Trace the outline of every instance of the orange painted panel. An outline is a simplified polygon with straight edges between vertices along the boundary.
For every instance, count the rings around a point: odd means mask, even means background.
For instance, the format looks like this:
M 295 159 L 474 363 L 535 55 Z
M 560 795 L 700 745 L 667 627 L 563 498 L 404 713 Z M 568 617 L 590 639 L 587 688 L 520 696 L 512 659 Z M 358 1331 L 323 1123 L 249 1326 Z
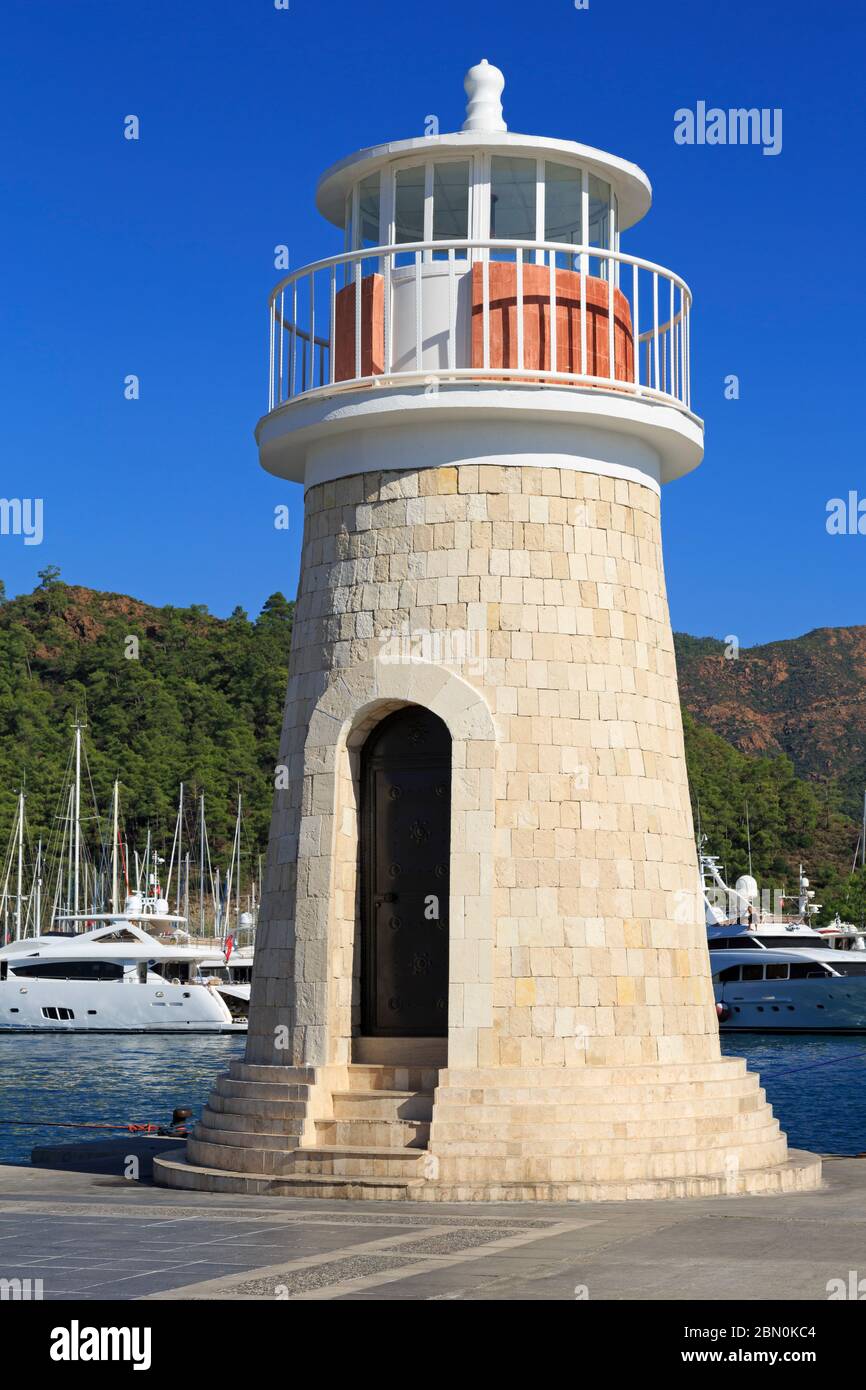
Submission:
M 580 325 L 581 277 L 576 271 L 556 270 L 556 371 L 604 377 L 609 376 L 608 283 L 596 277 L 586 277 L 587 365 L 582 370 Z M 517 368 L 517 268 L 515 262 L 489 262 L 490 367 Z M 524 366 L 530 370 L 551 370 L 550 326 L 550 272 L 547 266 L 524 265 L 523 301 Z M 614 350 L 616 379 L 633 381 L 633 334 L 628 301 L 619 289 L 614 291 Z M 472 367 L 483 367 L 483 266 L 476 263 L 472 269 Z
M 361 286 L 361 375 L 365 377 L 382 373 L 384 369 L 384 279 L 377 273 L 363 278 Z M 335 331 L 335 381 L 351 380 L 356 376 L 355 365 L 355 284 L 351 283 L 339 291 L 336 296 Z

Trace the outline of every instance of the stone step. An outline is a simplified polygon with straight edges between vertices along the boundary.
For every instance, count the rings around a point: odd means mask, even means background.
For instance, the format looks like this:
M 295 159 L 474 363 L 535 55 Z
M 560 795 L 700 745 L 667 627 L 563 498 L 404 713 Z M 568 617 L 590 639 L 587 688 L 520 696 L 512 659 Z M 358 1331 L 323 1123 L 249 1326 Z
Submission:
M 223 1113 L 260 1117 L 267 1121 L 279 1119 L 284 1120 L 288 1127 L 288 1132 L 293 1132 L 303 1124 L 307 1111 L 307 1107 L 296 1102 L 249 1100 L 243 1097 L 225 1097 L 215 1091 L 209 1096 L 208 1105 L 212 1110 Z
M 501 1105 L 598 1106 L 613 1107 L 662 1103 L 701 1099 L 715 1103 L 729 1096 L 741 1096 L 755 1094 L 761 1090 L 757 1076 L 751 1072 L 721 1080 L 671 1084 L 648 1084 L 614 1091 L 586 1083 L 579 1075 L 563 1086 L 513 1087 L 504 1081 L 487 1087 L 467 1086 L 439 1083 L 439 1100 L 458 1105 Z
M 187 1152 L 191 1162 L 243 1173 L 287 1177 L 295 1175 L 328 1175 L 366 1179 L 422 1177 L 425 1150 L 364 1146 L 355 1147 L 320 1145 L 315 1147 L 287 1149 L 283 1136 L 211 1130 L 197 1126 L 193 1137 L 188 1141 Z
M 524 1151 L 544 1159 L 562 1157 L 579 1159 L 611 1156 L 617 1157 L 635 1154 L 654 1155 L 668 1153 L 675 1142 L 678 1153 L 735 1152 L 747 1146 L 775 1141 L 781 1135 L 778 1121 L 771 1117 L 753 1129 L 736 1128 L 711 1132 L 688 1132 L 674 1135 L 663 1131 L 651 1137 L 637 1133 L 626 1136 L 578 1136 L 570 1125 L 541 1134 L 535 1126 L 510 1127 L 506 1137 L 499 1137 L 494 1129 L 482 1135 L 468 1133 L 460 1126 L 450 1132 L 435 1125 L 435 1152 L 444 1158 L 478 1156 L 490 1161 Z
M 425 1149 L 428 1144 L 431 1126 L 429 1121 L 415 1120 L 321 1119 L 315 1121 L 317 1139 L 324 1145 L 333 1145 L 353 1147 L 362 1146 L 407 1148 Z
M 734 1079 L 747 1075 L 746 1060 L 741 1057 L 723 1057 L 700 1062 L 639 1064 L 618 1066 L 597 1065 L 590 1063 L 566 1066 L 473 1068 L 443 1068 L 440 1074 L 440 1085 L 458 1089 L 465 1087 L 477 1090 L 500 1087 L 532 1090 L 545 1087 L 589 1086 L 607 1090 L 613 1087 L 626 1091 L 632 1087 L 640 1089 L 652 1084 L 692 1086 L 699 1083 Z
M 360 1178 L 366 1181 L 370 1178 L 422 1177 L 425 1153 L 417 1149 L 398 1149 L 387 1147 L 321 1145 L 316 1147 L 295 1150 L 292 1172 L 298 1174 L 313 1174 Z
M 765 1111 L 768 1107 L 764 1098 L 737 1098 L 700 1110 L 686 1104 L 668 1105 L 658 1103 L 644 1107 L 607 1105 L 537 1106 L 452 1106 L 439 1095 L 436 1107 L 436 1122 L 453 1126 L 482 1127 L 506 1132 L 517 1120 L 542 1128 L 571 1122 L 597 1124 L 600 1133 L 613 1132 L 616 1125 L 627 1123 L 642 1126 L 658 1121 L 665 1122 L 691 1118 L 700 1119 L 718 1117 L 733 1121 L 736 1117 Z
M 298 1067 L 249 1064 L 239 1059 L 229 1063 L 229 1076 L 237 1080 L 260 1082 L 269 1082 L 281 1084 L 308 1085 L 314 1084 L 316 1079 L 316 1068 L 305 1066 Z
M 199 1138 L 196 1132 L 187 1142 L 187 1153 L 192 1162 L 243 1173 L 284 1175 L 292 1172 L 294 1149 L 288 1149 L 285 1143 L 276 1148 L 267 1147 L 262 1140 L 272 1136 L 249 1135 L 238 1138 L 237 1134 L 217 1131 L 204 1131 L 204 1137 Z M 251 1139 L 251 1144 L 242 1142 L 244 1138 Z
M 408 1066 L 396 1065 L 351 1063 L 347 1069 L 350 1090 L 365 1091 L 410 1091 L 433 1092 L 438 1084 L 439 1068 L 434 1067 L 413 1065 Z
M 218 1122 L 224 1117 L 214 1116 L 214 1124 L 204 1118 L 194 1126 L 193 1137 L 194 1141 L 229 1147 L 236 1147 L 289 1152 L 295 1152 L 300 1142 L 300 1135 L 288 1136 L 284 1133 L 272 1133 L 258 1129 L 241 1129 L 224 1127 Z
M 414 1037 L 360 1037 L 353 1039 L 352 1048 L 353 1063 L 364 1063 L 404 1065 L 417 1065 L 440 1068 L 447 1065 L 448 1042 L 446 1037 Z
M 787 1159 L 756 1170 L 742 1170 L 737 1173 L 616 1182 L 509 1182 L 482 1180 L 420 1182 L 398 1179 L 357 1180 L 313 1175 L 278 1177 L 242 1173 L 189 1161 L 181 1148 L 154 1158 L 155 1182 L 168 1188 L 230 1194 L 383 1201 L 470 1202 L 591 1202 L 745 1195 L 764 1195 L 816 1190 L 821 1186 L 821 1160 L 814 1155 L 789 1149 Z
M 346 1092 L 334 1092 L 332 1096 L 333 1113 L 334 1119 L 393 1120 L 431 1120 L 433 1100 L 432 1093 L 420 1091 L 353 1090 Z
M 540 1125 L 533 1116 L 500 1124 L 495 1117 L 469 1125 L 460 1117 L 440 1118 L 437 1110 L 433 1128 L 437 1147 L 464 1139 L 472 1145 L 483 1144 L 486 1153 L 489 1145 L 531 1141 L 543 1152 L 551 1152 L 550 1144 L 556 1142 L 558 1151 L 570 1144 L 582 1143 L 598 1145 L 610 1141 L 620 1145 L 632 1145 L 644 1141 L 656 1142 L 676 1138 L 710 1145 L 724 1142 L 723 1136 L 750 1136 L 756 1132 L 778 1124 L 769 1105 L 763 1105 L 758 1109 L 727 1115 L 665 1117 L 632 1121 L 585 1120 L 567 1115 Z
M 303 1116 L 292 1113 L 263 1114 L 259 1107 L 243 1109 L 236 1109 L 234 1105 L 225 1106 L 219 1103 L 222 1098 L 212 1095 L 207 1106 L 202 1113 L 201 1122 L 206 1125 L 218 1129 L 248 1131 L 260 1128 L 266 1132 L 287 1136 L 299 1134 L 303 1126 Z
M 216 1089 L 221 1095 L 266 1100 L 304 1102 L 309 1095 L 310 1087 L 306 1084 L 284 1083 L 273 1081 L 265 1082 L 235 1079 L 231 1076 L 222 1076 L 217 1080 Z
M 235 1172 L 186 1159 L 181 1151 L 174 1151 L 155 1177 L 160 1185 L 177 1189 L 258 1195 L 364 1200 L 406 1200 L 411 1181 L 406 1178 L 368 1178 L 361 1180 L 338 1176 L 307 1174 L 270 1175 Z M 412 1187 L 424 1185 L 413 1182 Z
M 677 1179 L 698 1176 L 728 1176 L 784 1162 L 787 1150 L 785 1136 L 779 1135 L 767 1141 L 748 1143 L 739 1142 L 731 1152 L 716 1146 L 697 1149 L 638 1153 L 633 1150 L 620 1154 L 567 1154 L 546 1157 L 537 1153 L 523 1157 L 510 1155 L 483 1156 L 476 1153 L 464 1155 L 439 1154 L 439 1181 L 450 1184 L 468 1182 L 539 1182 L 628 1183 L 643 1180 Z M 733 1154 L 737 1164 L 730 1162 Z

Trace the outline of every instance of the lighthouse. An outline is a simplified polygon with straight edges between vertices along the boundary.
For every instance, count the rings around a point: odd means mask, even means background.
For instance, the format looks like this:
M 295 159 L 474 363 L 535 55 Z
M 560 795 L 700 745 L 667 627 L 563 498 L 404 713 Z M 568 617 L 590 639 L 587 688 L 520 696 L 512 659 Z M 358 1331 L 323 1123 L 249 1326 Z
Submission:
M 465 75 L 466 117 L 460 130 L 388 141 L 340 160 L 318 182 L 317 208 L 341 233 L 344 250 L 289 273 L 271 293 L 268 310 L 268 407 L 255 432 L 264 469 L 305 489 L 303 549 L 245 1057 L 218 1081 L 186 1152 L 155 1160 L 163 1184 L 211 1190 L 421 1200 L 553 1200 L 702 1195 L 807 1189 L 820 1183 L 820 1160 L 788 1149 L 755 1075 L 720 1051 L 690 805 L 660 534 L 661 489 L 701 463 L 704 427 L 691 402 L 692 294 L 680 275 L 634 254 L 631 232 L 651 206 L 650 180 L 628 160 L 570 140 L 509 132 L 503 113 L 504 75 L 485 59 Z

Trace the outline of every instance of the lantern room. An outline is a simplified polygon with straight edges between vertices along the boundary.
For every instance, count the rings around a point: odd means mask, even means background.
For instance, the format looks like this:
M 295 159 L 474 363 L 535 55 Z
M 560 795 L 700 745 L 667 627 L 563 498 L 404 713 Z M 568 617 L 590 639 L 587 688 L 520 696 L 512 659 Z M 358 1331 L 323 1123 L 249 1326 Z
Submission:
M 645 173 L 624 159 L 569 140 L 510 133 L 502 112 L 503 74 L 485 59 L 466 74 L 467 111 L 462 130 L 432 133 L 364 149 L 329 168 L 318 182 L 317 208 L 343 234 L 343 252 L 292 272 L 272 291 L 269 308 L 269 409 L 257 432 L 264 467 L 282 476 L 309 483 L 310 449 L 320 436 L 323 401 L 339 400 L 343 420 L 350 393 L 401 390 L 400 410 L 411 404 L 412 393 L 447 409 L 469 401 L 455 391 L 476 388 L 500 387 L 499 403 L 533 411 L 552 388 L 570 393 L 555 409 L 574 412 L 581 397 L 616 398 L 614 413 L 622 416 L 622 400 L 673 407 L 677 420 L 654 414 L 670 435 L 656 463 L 657 482 L 686 472 L 701 460 L 702 428 L 691 410 L 689 372 L 690 291 L 679 275 L 622 251 L 621 238 L 651 207 L 651 188 Z M 385 409 L 384 398 L 374 407 L 360 399 L 357 420 Z M 344 466 L 332 461 L 313 471 L 319 479 Z M 500 388 L 514 387 L 509 403 Z

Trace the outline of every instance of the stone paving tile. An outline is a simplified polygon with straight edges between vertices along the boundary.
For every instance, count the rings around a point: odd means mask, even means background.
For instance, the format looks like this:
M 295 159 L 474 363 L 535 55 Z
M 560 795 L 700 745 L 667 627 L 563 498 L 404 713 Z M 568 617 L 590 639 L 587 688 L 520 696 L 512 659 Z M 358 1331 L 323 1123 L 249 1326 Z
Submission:
M 735 1299 L 826 1299 L 826 1280 L 863 1267 L 866 1256 L 866 1163 L 851 1160 L 828 1165 L 829 1186 L 821 1193 L 787 1197 L 532 1207 L 391 1205 L 224 1198 L 191 1203 L 187 1194 L 139 1187 L 132 1202 L 127 1185 L 111 1201 L 83 1175 L 41 1173 L 41 1189 L 27 1170 L 0 1169 L 0 1277 L 43 1279 L 45 1299 L 99 1300 L 181 1296 L 188 1287 L 192 1297 L 273 1299 L 281 1282 L 290 1298 L 348 1301 L 574 1301 L 576 1287 L 587 1285 L 590 1300 Z M 24 1194 L 34 1209 L 9 1202 L 14 1193 Z
M 395 1253 L 394 1255 L 361 1255 L 310 1267 L 306 1269 L 288 1271 L 284 1274 L 276 1274 L 264 1280 L 252 1279 L 234 1287 L 233 1294 L 275 1299 L 278 1289 L 284 1289 L 287 1296 L 291 1297 L 302 1293 L 340 1283 L 345 1280 L 368 1277 L 377 1274 L 412 1265 L 414 1260 Z

